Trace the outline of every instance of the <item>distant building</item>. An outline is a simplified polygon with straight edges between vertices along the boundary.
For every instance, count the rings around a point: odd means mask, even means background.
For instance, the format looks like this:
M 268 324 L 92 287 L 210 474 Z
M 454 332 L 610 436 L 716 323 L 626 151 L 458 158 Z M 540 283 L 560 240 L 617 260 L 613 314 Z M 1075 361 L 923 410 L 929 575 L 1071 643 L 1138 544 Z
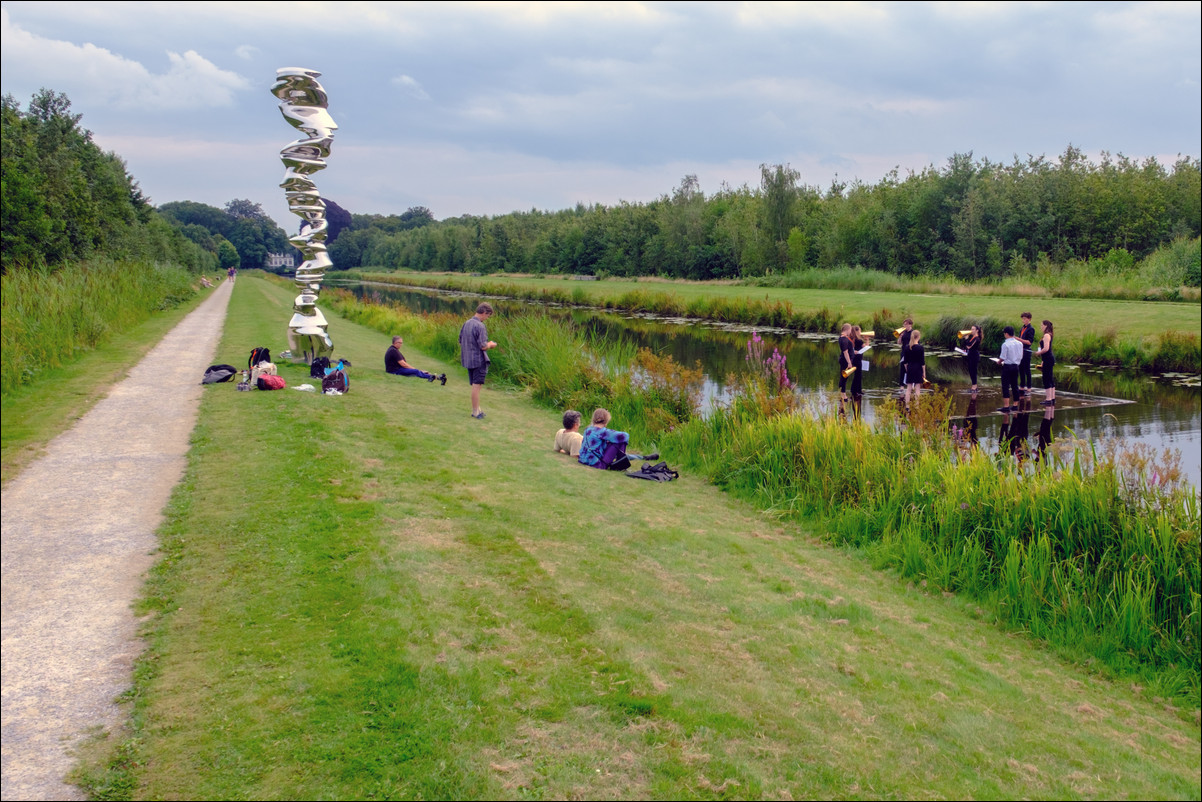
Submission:
M 295 267 L 295 260 L 293 254 L 274 253 L 270 253 L 267 258 L 266 265 L 267 269 L 287 268 L 291 268 Z

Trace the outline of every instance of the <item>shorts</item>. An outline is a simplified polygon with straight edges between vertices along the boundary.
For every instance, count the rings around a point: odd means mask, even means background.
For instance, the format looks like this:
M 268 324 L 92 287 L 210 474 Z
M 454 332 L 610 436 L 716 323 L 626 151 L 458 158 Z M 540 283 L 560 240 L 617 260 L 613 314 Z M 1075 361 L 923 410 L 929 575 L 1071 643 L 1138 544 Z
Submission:
M 485 364 L 474 368 L 468 368 L 469 382 L 470 385 L 484 385 L 490 364 Z

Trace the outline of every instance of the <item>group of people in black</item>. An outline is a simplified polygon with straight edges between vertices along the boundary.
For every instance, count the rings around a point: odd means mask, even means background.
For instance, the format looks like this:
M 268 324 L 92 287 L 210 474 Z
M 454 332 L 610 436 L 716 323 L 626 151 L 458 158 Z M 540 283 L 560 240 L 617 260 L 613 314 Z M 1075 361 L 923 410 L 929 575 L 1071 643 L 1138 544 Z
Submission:
M 1003 413 L 1017 410 L 1021 401 L 1030 398 L 1032 391 L 1032 365 L 1035 357 L 1040 357 L 1045 398 L 1041 405 L 1053 407 L 1056 399 L 1054 372 L 1055 359 L 1052 348 L 1054 329 L 1051 320 L 1042 320 L 1042 334 L 1037 335 L 1030 312 L 1022 312 L 1019 331 L 1008 325 L 1003 331 L 1004 341 L 997 362 L 1002 368 Z M 907 409 L 912 398 L 918 398 L 923 388 L 930 386 L 927 376 L 925 354 L 921 332 L 915 329 L 912 318 L 906 318 L 902 326 L 894 331 L 901 353 L 899 383 Z M 849 382 L 851 399 L 858 399 L 862 394 L 863 354 L 868 336 L 874 336 L 874 332 L 862 332 L 860 326 L 844 323 L 839 338 L 839 385 L 841 402 L 849 401 Z M 960 332 L 961 346 L 955 350 L 966 358 L 973 399 L 977 395 L 983 333 L 979 325 L 972 325 L 970 329 Z

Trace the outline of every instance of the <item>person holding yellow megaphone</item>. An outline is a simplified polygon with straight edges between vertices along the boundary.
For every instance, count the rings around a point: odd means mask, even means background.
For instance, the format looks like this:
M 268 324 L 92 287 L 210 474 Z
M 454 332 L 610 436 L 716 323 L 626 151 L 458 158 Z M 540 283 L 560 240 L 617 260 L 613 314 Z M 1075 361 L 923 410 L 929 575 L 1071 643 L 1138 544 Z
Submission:
M 917 330 L 912 330 L 908 352 L 906 359 L 906 374 L 905 403 L 908 409 L 912 392 L 916 400 L 921 394 L 921 389 L 927 380 L 925 366 L 925 350 L 921 344 L 921 333 Z
M 851 336 L 853 326 L 849 323 L 844 323 L 841 328 L 841 333 L 839 339 L 839 361 L 840 377 L 839 386 L 842 402 L 848 401 L 847 390 L 847 380 L 856 370 L 853 360 L 853 348 Z

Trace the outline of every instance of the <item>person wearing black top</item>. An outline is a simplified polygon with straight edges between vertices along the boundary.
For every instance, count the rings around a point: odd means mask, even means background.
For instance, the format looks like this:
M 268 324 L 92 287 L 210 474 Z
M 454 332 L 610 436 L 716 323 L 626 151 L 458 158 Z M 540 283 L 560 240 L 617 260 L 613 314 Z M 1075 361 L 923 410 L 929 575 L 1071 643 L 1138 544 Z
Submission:
M 905 403 L 908 407 L 912 391 L 916 400 L 920 395 L 923 384 L 926 380 L 925 359 L 925 350 L 921 344 L 921 333 L 917 330 L 913 330 L 911 334 L 910 343 L 906 360 L 906 376 Z
M 1030 312 L 1024 312 L 1020 315 L 1023 322 L 1016 338 L 1021 342 L 1023 349 L 1022 359 L 1019 369 L 1019 390 L 1022 396 L 1029 396 L 1031 391 L 1033 382 L 1031 366 L 1032 362 L 1032 345 L 1036 339 L 1036 332 L 1031 324 L 1032 316 Z
M 978 372 L 982 339 L 981 329 L 976 325 L 971 325 L 971 332 L 964 345 L 971 384 L 971 392 L 976 393 L 978 389 Z
M 1042 355 L 1041 371 L 1045 392 L 1044 406 L 1051 406 L 1055 404 L 1055 387 L 1054 372 L 1055 358 L 1052 351 L 1053 325 L 1051 321 L 1045 319 L 1042 323 L 1043 332 L 1039 348 L 1033 355 Z
M 839 349 L 839 387 L 842 401 L 848 400 L 846 389 L 848 376 L 843 373 L 853 365 L 852 352 L 852 341 L 850 337 L 852 329 L 851 323 L 843 323 L 838 343 Z
M 853 325 L 851 331 L 852 349 L 851 353 L 852 365 L 856 368 L 856 372 L 852 375 L 851 392 L 853 399 L 863 395 L 862 388 L 863 356 L 859 352 L 864 346 L 861 326 Z
M 899 378 L 899 387 L 906 388 L 906 362 L 912 336 L 913 326 L 913 322 L 911 318 L 906 318 L 903 323 L 903 331 L 898 335 L 901 351 L 901 360 Z
M 387 350 L 385 356 L 385 369 L 388 374 L 415 377 L 432 382 L 439 380 L 445 387 L 446 381 L 445 373 L 437 376 L 415 368 L 406 361 L 399 348 L 403 344 L 403 340 L 399 335 L 393 337 L 391 346 Z

